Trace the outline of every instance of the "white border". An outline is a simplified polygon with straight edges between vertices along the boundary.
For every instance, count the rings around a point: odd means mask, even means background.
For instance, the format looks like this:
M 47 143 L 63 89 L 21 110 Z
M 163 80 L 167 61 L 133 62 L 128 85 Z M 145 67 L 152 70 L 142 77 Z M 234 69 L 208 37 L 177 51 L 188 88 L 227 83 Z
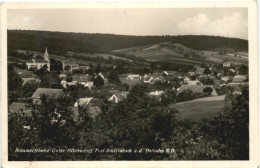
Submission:
M 258 33 L 257 30 L 257 6 L 256 1 L 238 2 L 231 1 L 213 2 L 206 1 L 202 2 L 190 2 L 184 1 L 186 2 L 83 2 L 75 3 L 69 2 L 61 3 L 57 2 L 51 3 L 25 2 L 17 3 L 3 3 L 1 6 L 1 58 L 0 62 L 1 72 L 1 115 L 2 123 L 1 127 L 2 135 L 2 159 L 1 157 L 2 167 L 55 167 L 136 167 L 192 167 L 196 168 L 207 167 L 227 167 L 231 168 L 246 167 L 258 167 L 258 89 L 258 61 L 257 38 Z M 249 70 L 250 92 L 250 105 L 249 103 L 250 115 L 250 157 L 250 161 L 66 161 L 62 162 L 58 161 L 44 161 L 38 162 L 16 161 L 7 161 L 7 108 L 7 32 L 6 34 L 7 26 L 7 9 L 21 9 L 64 8 L 191 8 L 191 7 L 195 8 L 220 7 L 248 7 L 248 26 L 249 54 Z

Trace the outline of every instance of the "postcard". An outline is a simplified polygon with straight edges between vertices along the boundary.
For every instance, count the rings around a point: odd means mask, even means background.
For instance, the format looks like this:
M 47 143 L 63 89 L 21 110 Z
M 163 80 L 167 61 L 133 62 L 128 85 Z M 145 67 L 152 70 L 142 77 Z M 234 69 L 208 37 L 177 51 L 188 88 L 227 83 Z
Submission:
M 212 2 L 214 1 L 186 2 L 50 2 L 43 3 L 29 2 L 1 3 L 1 70 L 2 168 L 20 167 L 166 167 L 243 167 L 252 168 L 258 166 L 258 62 L 257 2 L 253 1 L 238 2 L 232 1 Z

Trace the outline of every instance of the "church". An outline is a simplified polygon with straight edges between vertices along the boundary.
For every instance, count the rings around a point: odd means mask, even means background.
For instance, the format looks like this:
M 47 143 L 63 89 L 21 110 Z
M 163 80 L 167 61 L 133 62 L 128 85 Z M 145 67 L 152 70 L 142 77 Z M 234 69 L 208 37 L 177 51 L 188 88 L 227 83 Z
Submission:
M 47 46 L 42 60 L 42 58 L 33 58 L 32 60 L 28 61 L 26 61 L 26 65 L 28 69 L 32 68 L 36 68 L 37 70 L 41 69 L 44 65 L 47 65 L 47 70 L 50 71 L 50 62 L 49 55 L 47 50 Z

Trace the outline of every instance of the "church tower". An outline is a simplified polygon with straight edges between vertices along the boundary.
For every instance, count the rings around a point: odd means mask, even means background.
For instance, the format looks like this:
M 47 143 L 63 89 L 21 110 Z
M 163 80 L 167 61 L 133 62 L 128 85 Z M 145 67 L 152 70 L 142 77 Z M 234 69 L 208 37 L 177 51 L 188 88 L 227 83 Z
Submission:
M 49 63 L 49 55 L 47 50 L 47 46 L 46 49 L 46 50 L 44 54 L 44 60 L 48 61 Z

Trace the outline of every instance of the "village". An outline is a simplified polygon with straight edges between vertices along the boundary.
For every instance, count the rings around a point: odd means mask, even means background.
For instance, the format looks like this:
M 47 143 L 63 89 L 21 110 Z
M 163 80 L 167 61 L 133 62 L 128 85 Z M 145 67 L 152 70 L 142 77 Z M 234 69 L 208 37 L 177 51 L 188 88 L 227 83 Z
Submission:
M 32 116 L 32 111 L 27 105 L 28 100 L 31 100 L 33 104 L 40 105 L 43 94 L 54 101 L 63 96 L 68 95 L 74 98 L 73 106 L 71 106 L 75 122 L 81 117 L 78 109 L 84 109 L 85 114 L 94 119 L 101 113 L 102 102 L 109 102 L 111 106 L 116 106 L 119 102 L 127 100 L 128 95 L 132 88 L 138 85 L 142 85 L 146 87 L 148 96 L 159 101 L 165 101 L 170 104 L 194 100 L 205 97 L 210 97 L 212 98 L 227 94 L 231 92 L 234 94 L 241 94 L 241 87 L 248 86 L 248 71 L 244 65 L 233 65 L 228 60 L 219 65 L 202 64 L 201 66 L 194 65 L 192 69 L 185 71 L 179 69 L 178 71 L 153 69 L 148 73 L 120 73 L 120 66 L 103 67 L 98 63 L 95 67 L 91 64 L 79 64 L 70 60 L 59 60 L 58 64 L 53 66 L 50 62 L 50 57 L 46 46 L 45 54 L 35 54 L 24 52 L 33 55 L 32 60 L 26 60 L 26 67 L 20 68 L 13 66 L 12 69 L 22 81 L 20 84 L 24 88 L 22 96 L 9 96 L 9 116 L 15 113 L 21 116 L 28 117 Z M 24 129 L 30 129 L 30 125 L 24 125 Z

